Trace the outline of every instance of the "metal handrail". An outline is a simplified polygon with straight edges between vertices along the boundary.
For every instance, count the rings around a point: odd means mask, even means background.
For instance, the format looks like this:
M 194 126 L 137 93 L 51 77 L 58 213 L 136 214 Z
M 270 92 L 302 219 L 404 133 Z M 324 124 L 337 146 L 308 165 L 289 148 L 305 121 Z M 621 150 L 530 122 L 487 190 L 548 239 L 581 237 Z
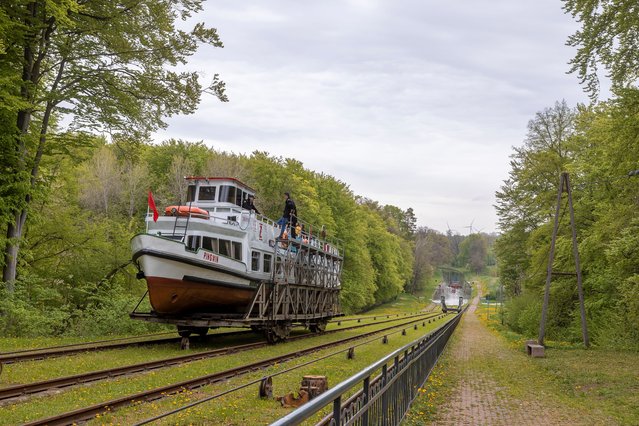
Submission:
M 419 356 L 426 354 L 438 342 L 440 338 L 448 338 L 456 326 L 463 312 L 458 313 L 455 319 L 440 327 L 433 332 L 414 341 L 398 349 L 346 380 L 284 417 L 271 424 L 271 426 L 285 426 L 296 425 L 309 418 L 321 410 L 328 405 L 332 403 L 334 407 L 333 412 L 338 414 L 338 419 L 335 424 L 341 424 L 339 417 L 341 410 L 341 396 L 360 383 L 367 387 L 373 374 L 380 369 L 386 370 L 389 362 L 394 360 L 396 365 L 398 358 L 410 349 L 428 342 L 427 347 L 423 349 Z M 436 339 L 429 341 L 434 334 L 438 334 Z

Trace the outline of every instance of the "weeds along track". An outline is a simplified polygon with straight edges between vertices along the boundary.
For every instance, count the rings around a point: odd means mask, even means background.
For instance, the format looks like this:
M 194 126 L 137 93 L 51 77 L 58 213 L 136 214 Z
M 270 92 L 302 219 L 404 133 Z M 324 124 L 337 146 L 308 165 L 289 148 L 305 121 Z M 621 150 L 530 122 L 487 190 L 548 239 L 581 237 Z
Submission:
M 157 399 L 188 389 L 193 389 L 229 379 L 247 373 L 306 356 L 315 352 L 386 332 L 390 330 L 404 328 L 420 322 L 425 322 L 434 318 L 444 318 L 446 314 L 425 313 L 404 318 L 406 321 L 383 328 L 309 348 L 262 360 L 219 372 L 202 376 L 195 378 L 133 394 L 83 408 L 31 422 L 25 424 L 30 426 L 39 425 L 64 425 L 91 419 L 95 416 L 107 410 L 111 411 L 141 401 Z M 362 325 L 327 331 L 323 334 L 327 334 L 377 325 L 398 319 L 370 324 Z M 309 338 L 309 334 L 295 337 L 288 340 L 297 340 Z M 267 346 L 266 342 L 252 344 L 253 348 L 258 345 Z M 227 352 L 237 351 L 237 348 L 224 348 Z
M 179 344 L 182 338 L 180 337 L 170 337 L 158 338 L 170 334 L 175 334 L 175 332 L 160 333 L 88 342 L 62 345 L 47 347 L 4 352 L 0 352 L 0 372 L 2 365 L 25 361 L 42 360 L 49 358 L 69 355 L 86 352 L 99 351 L 149 345 L 155 345 L 175 343 Z M 399 317 L 401 314 L 392 314 L 352 318 L 346 318 L 334 319 L 329 323 L 337 323 L 353 321 L 361 322 L 361 320 L 382 318 Z M 253 333 L 252 331 L 233 331 L 233 332 L 214 333 L 204 337 L 206 339 Z M 149 338 L 141 340 L 143 338 Z
M 265 341 L 232 346 L 158 360 L 107 369 L 30 383 L 9 386 L 0 388 L 0 402 L 17 397 L 80 384 L 140 372 L 172 366 L 195 361 L 264 347 L 269 344 Z M 323 335 L 377 325 L 399 320 L 399 318 L 376 322 L 326 331 Z M 417 314 L 410 316 L 406 316 L 401 319 L 412 319 L 416 317 L 426 317 L 419 320 L 425 320 L 438 315 L 428 314 Z M 307 332 L 306 334 L 289 338 L 289 341 L 303 340 L 317 335 Z M 252 332 L 247 332 L 224 333 L 220 336 L 242 333 L 252 334 Z M 390 318 L 390 315 L 385 317 Z

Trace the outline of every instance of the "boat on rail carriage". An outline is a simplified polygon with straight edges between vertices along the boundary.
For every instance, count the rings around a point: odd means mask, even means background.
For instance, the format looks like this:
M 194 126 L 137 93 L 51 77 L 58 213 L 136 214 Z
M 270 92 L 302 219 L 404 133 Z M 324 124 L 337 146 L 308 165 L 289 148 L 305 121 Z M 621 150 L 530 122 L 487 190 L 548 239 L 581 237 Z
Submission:
M 432 301 L 437 304 L 441 304 L 443 311 L 454 310 L 461 311 L 462 305 L 470 300 L 472 291 L 471 285 L 465 280 L 463 271 L 450 267 L 440 267 L 443 281 L 437 287 L 434 292 Z M 457 306 L 457 308 L 452 307 Z
M 132 312 L 130 317 L 141 320 L 175 324 L 183 338 L 193 333 L 204 334 L 212 327 L 248 327 L 264 332 L 270 342 L 286 339 L 293 325 L 301 325 L 320 333 L 332 317 L 340 316 L 339 292 L 343 255 L 341 246 L 337 240 L 330 241 L 312 233 L 313 228 L 309 223 L 304 227 L 309 231 L 294 239 L 279 239 L 280 229 L 274 220 L 241 207 L 249 196 L 255 196 L 255 190 L 236 179 L 225 177 L 188 177 L 187 206 L 170 206 L 154 222 L 152 214 L 147 214 L 145 233 L 136 235 L 131 241 L 133 260 L 140 272 L 137 277 L 146 279 L 151 310 L 147 313 Z

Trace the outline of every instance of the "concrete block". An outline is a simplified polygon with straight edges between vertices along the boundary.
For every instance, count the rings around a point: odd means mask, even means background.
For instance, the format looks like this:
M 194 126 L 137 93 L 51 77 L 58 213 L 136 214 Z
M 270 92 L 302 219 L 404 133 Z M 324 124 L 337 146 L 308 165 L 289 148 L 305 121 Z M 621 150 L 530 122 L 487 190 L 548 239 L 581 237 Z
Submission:
M 534 358 L 538 358 L 545 357 L 545 350 L 544 346 L 540 345 L 535 342 L 536 343 L 527 343 L 526 346 L 527 354 L 532 357 Z

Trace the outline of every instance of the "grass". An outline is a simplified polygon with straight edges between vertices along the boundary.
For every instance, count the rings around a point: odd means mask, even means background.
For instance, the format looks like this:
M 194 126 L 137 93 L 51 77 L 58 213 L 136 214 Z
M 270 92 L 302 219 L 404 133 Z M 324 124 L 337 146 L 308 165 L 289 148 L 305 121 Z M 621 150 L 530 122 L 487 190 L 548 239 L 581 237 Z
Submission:
M 44 396 L 36 396 L 0 407 L 0 424 L 16 424 L 40 418 L 159 386 L 226 369 L 252 361 L 285 353 L 356 334 L 358 331 L 344 331 L 334 335 L 320 336 L 310 341 L 289 342 L 252 351 L 198 361 L 182 365 L 56 391 Z M 175 344 L 87 353 L 47 360 L 6 365 L 2 377 L 2 384 L 23 383 L 66 375 L 184 354 Z M 275 379 L 275 394 L 280 395 L 299 389 L 301 377 L 308 374 L 320 374 L 329 376 L 329 384 L 334 385 L 400 346 L 413 340 L 440 324 L 443 320 L 415 329 L 407 326 L 407 336 L 393 335 L 387 345 L 380 344 L 379 340 L 356 350 L 356 359 L 346 361 L 344 353 L 282 376 Z M 190 410 L 188 423 L 215 424 L 266 424 L 287 413 L 274 400 L 264 401 L 257 398 L 257 385 Z M 219 392 L 268 374 L 272 374 L 304 361 L 292 361 L 255 373 L 148 403 L 141 403 L 131 408 L 101 415 L 93 424 L 114 423 L 126 424 L 140 420 L 198 398 Z M 424 302 L 407 295 L 399 298 L 392 306 L 380 307 L 361 316 L 403 314 L 424 310 Z M 171 424 L 180 423 L 185 416 L 171 416 L 167 421 Z M 201 346 L 193 345 L 198 350 L 211 349 L 216 345 L 213 339 L 213 343 Z M 340 328 L 351 326 L 355 322 L 343 322 Z M 330 349 L 321 353 L 332 353 L 338 349 Z M 375 326 L 380 329 L 393 323 Z M 338 328 L 336 324 L 330 324 L 329 329 Z M 49 344 L 60 344 L 52 339 Z M 363 319 L 362 323 L 371 322 Z
M 398 313 L 412 313 L 427 310 L 429 311 L 433 309 L 430 302 L 430 298 L 426 297 L 420 297 L 409 294 L 401 293 L 394 301 L 376 307 L 366 312 L 361 316 L 382 315 L 390 315 Z
M 639 424 L 639 353 L 630 351 L 614 350 L 598 347 L 584 348 L 582 344 L 545 340 L 545 358 L 535 359 L 534 364 L 549 381 L 548 387 L 555 392 L 559 401 L 578 410 L 590 411 L 609 418 L 614 422 L 621 424 Z M 483 322 L 506 341 L 513 351 L 524 353 L 525 341 L 533 336 L 526 337 L 513 332 L 501 324 L 498 314 L 488 316 L 485 306 L 479 314 Z
M 452 393 L 454 389 L 455 382 L 451 378 L 451 373 L 454 367 L 451 363 L 450 357 L 446 351 L 437 362 L 426 381 L 418 390 L 417 396 L 405 418 L 402 424 L 406 426 L 420 426 L 436 420 L 437 416 L 437 408 L 445 403 Z
M 546 358 L 531 359 L 525 353 L 524 342 L 533 336 L 522 336 L 512 332 L 501 324 L 499 313 L 492 304 L 489 308 L 484 304 L 475 312 L 479 319 L 503 344 L 503 350 L 496 356 L 488 357 L 479 355 L 471 357 L 464 369 L 478 371 L 488 375 L 500 387 L 496 392 L 504 394 L 506 400 L 526 402 L 532 395 L 550 408 L 557 419 L 556 424 L 568 424 L 576 418 L 583 424 L 639 424 L 639 354 L 635 352 L 612 350 L 597 348 L 586 349 L 581 346 L 558 341 L 546 341 Z M 452 362 L 451 352 L 446 350 L 413 405 L 405 424 L 410 426 L 437 419 L 443 414 L 438 408 L 450 398 L 456 386 L 463 377 L 460 368 Z M 492 278 L 481 277 L 484 295 L 488 287 L 496 283 Z M 455 333 L 448 348 L 453 347 L 459 336 Z

